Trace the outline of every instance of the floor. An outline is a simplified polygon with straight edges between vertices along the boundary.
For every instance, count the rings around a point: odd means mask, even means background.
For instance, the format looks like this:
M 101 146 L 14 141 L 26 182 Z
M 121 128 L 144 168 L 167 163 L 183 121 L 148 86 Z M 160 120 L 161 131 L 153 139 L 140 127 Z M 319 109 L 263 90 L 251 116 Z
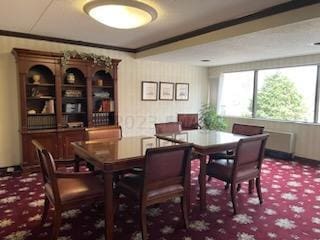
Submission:
M 262 183 L 264 203 L 260 206 L 256 193 L 249 195 L 247 191 L 247 184 L 243 184 L 242 188 L 238 195 L 239 214 L 233 216 L 229 192 L 224 190 L 224 184 L 217 180 L 212 180 L 207 187 L 207 211 L 202 214 L 199 210 L 199 204 L 196 196 L 198 191 L 197 178 L 199 163 L 195 161 L 192 166 L 192 211 L 190 215 L 190 227 L 188 231 L 182 228 L 181 213 L 177 199 L 148 210 L 148 227 L 149 239 L 162 240 L 264 240 L 271 239 L 320 240 L 320 164 L 313 167 L 292 162 L 272 159 L 265 159 L 262 174 Z M 18 240 L 29 239 L 36 240 L 48 239 L 51 229 L 52 209 L 49 215 L 48 221 L 44 226 L 39 228 L 39 224 L 43 206 L 43 189 L 40 174 L 33 173 L 28 175 L 0 177 L 0 239 L 7 240 Z M 86 205 L 63 213 L 63 220 L 59 240 L 84 239 L 96 240 L 104 239 L 103 231 L 104 227 L 103 205 L 98 204 L 96 206 Z M 122 196 L 119 212 L 116 217 L 116 234 L 115 239 L 127 240 L 140 240 L 138 206 Z

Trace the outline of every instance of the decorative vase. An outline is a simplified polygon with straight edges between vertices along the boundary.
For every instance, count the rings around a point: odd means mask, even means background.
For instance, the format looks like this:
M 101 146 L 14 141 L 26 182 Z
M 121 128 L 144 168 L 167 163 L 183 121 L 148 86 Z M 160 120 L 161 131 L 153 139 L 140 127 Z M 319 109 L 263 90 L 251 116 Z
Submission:
M 67 83 L 72 84 L 76 83 L 75 82 L 75 75 L 72 73 L 68 73 L 67 76 Z
M 41 78 L 40 74 L 36 74 L 38 73 L 35 74 L 32 76 L 33 84 L 37 84 L 36 85 L 40 84 L 40 80 Z
M 102 79 L 98 79 L 97 82 L 97 86 L 103 86 L 103 80 Z

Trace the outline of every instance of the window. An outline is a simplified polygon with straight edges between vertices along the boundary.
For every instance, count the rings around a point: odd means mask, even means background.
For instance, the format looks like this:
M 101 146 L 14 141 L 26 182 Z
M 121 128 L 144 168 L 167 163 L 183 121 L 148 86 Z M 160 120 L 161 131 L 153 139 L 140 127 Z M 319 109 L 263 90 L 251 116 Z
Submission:
M 317 92 L 316 85 L 317 87 L 317 74 L 319 65 L 311 65 L 309 66 L 293 67 L 261 70 L 227 73 L 221 74 L 219 95 L 218 102 L 218 113 L 223 116 L 254 117 L 266 119 L 292 121 L 309 122 L 313 122 L 320 118 L 320 111 L 315 111 L 319 106 L 316 96 L 320 96 Z M 255 84 L 256 82 L 256 92 L 254 89 Z M 319 115 L 315 117 L 315 112 Z
M 256 117 L 260 118 L 269 119 L 294 121 L 313 122 L 314 120 L 315 98 L 316 90 L 317 66 L 305 66 L 301 67 L 281 68 L 277 69 L 263 70 L 258 71 L 258 90 L 256 98 L 257 102 L 256 113 Z
M 220 81 L 220 87 L 218 105 L 218 114 L 225 116 L 229 116 L 250 117 L 252 116 L 253 89 L 254 83 L 254 71 L 242 71 L 244 72 L 224 73 Z

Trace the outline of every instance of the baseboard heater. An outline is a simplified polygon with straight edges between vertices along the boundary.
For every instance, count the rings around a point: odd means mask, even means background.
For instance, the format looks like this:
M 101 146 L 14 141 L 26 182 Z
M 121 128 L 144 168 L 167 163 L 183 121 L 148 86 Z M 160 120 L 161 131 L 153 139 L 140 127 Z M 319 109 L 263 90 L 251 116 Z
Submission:
M 270 130 L 265 130 L 264 132 L 269 134 L 269 137 L 267 141 L 266 150 L 266 156 L 284 159 L 288 159 L 293 160 L 294 156 L 295 146 L 295 134 L 291 132 L 286 132 Z

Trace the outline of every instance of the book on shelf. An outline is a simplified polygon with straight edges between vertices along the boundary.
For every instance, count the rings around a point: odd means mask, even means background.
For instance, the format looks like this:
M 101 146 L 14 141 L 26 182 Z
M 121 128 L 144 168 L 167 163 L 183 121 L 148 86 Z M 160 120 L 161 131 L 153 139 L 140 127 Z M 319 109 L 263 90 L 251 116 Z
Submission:
M 41 112 L 41 113 L 48 114 L 48 113 L 53 114 L 55 113 L 54 106 L 54 100 L 49 100 L 47 101 L 46 101 L 44 106 Z
M 114 101 L 109 99 L 106 99 L 102 101 L 101 104 L 101 108 L 100 106 L 99 111 L 104 112 L 113 112 L 114 110 Z

